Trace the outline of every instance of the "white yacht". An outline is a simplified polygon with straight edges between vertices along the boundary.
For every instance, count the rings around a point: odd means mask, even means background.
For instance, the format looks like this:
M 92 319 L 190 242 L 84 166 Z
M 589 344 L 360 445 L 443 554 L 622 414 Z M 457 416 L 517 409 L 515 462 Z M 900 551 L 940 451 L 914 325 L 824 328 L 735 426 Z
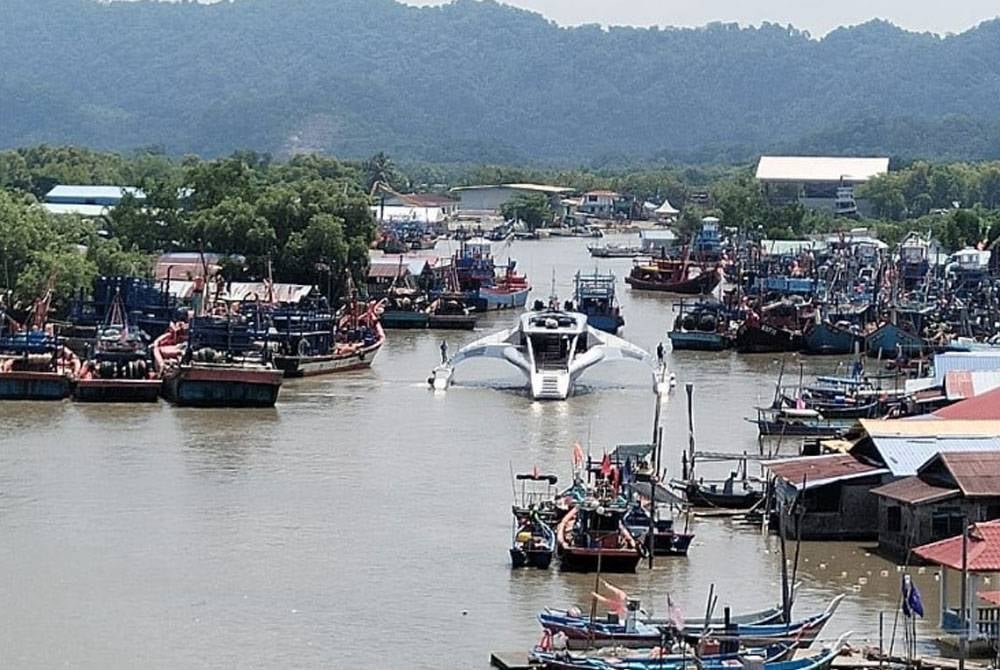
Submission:
M 529 380 L 531 394 L 534 399 L 564 400 L 572 393 L 574 383 L 584 371 L 599 363 L 612 360 L 631 359 L 647 364 L 655 384 L 655 369 L 652 358 L 647 352 L 618 337 L 588 326 L 586 314 L 562 310 L 551 304 L 548 309 L 528 312 L 521 315 L 515 327 L 487 336 L 462 348 L 446 363 L 435 368 L 431 381 L 435 389 L 445 390 L 451 382 L 455 367 L 460 363 L 471 358 L 488 357 L 507 361 L 522 371 Z

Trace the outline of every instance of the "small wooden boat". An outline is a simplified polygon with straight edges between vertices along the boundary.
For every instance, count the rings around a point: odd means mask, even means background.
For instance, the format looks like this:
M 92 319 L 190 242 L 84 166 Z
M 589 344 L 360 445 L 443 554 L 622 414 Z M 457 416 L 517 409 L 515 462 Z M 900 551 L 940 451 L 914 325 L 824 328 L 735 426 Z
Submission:
M 591 256 L 595 258 L 635 258 L 643 255 L 642 247 L 613 244 L 608 244 L 606 245 L 592 245 L 587 247 Z
M 738 328 L 735 338 L 735 348 L 740 353 L 766 353 L 795 352 L 801 350 L 803 345 L 803 337 L 801 331 L 788 329 L 788 328 L 759 321 L 748 320 Z
M 74 400 L 81 402 L 156 402 L 160 394 L 161 380 L 155 373 L 152 358 L 141 333 L 136 327 L 130 325 L 121 296 L 116 294 L 104 323 L 98 329 L 92 352 L 82 366 L 73 393 Z
M 430 303 L 427 326 L 432 329 L 451 330 L 473 330 L 477 323 L 477 317 L 467 305 L 465 294 L 458 291 L 449 291 L 439 295 Z
M 625 280 L 633 289 L 664 292 L 688 295 L 697 295 L 708 294 L 720 283 L 722 276 L 721 270 L 685 261 L 665 259 L 660 259 L 649 262 L 637 263 L 633 268 L 630 275 Z
M 518 309 L 525 307 L 530 290 L 530 286 L 525 276 L 515 272 L 513 264 L 508 264 L 505 273 L 491 284 L 480 286 L 478 296 L 479 300 L 483 303 L 485 310 Z
M 651 544 L 654 556 L 686 556 L 694 537 L 693 533 L 675 531 L 672 519 L 657 518 L 652 524 L 653 540 Z M 631 507 L 625 517 L 624 522 L 629 531 L 638 541 L 642 545 L 649 548 L 650 516 L 648 510 L 637 504 Z
M 284 374 L 263 357 L 263 350 L 257 349 L 251 338 L 247 323 L 234 316 L 220 317 L 194 317 L 190 325 L 183 322 L 176 323 L 153 343 L 154 361 L 162 379 L 162 393 L 165 399 L 176 405 L 199 407 L 271 407 L 275 404 Z
M 753 507 L 761 501 L 764 495 L 763 490 L 749 481 L 732 478 L 720 482 L 703 480 L 684 482 L 676 481 L 672 483 L 675 489 L 683 491 L 689 504 L 695 507 L 719 509 L 748 509 Z
M 514 535 L 512 545 L 509 552 L 513 569 L 528 566 L 540 569 L 548 569 L 555 553 L 556 545 L 555 533 L 549 525 L 536 513 L 520 519 L 515 525 Z
M 589 498 L 568 512 L 557 526 L 556 533 L 561 569 L 568 571 L 589 572 L 599 570 L 606 573 L 634 572 L 642 556 L 640 545 L 624 525 L 623 520 L 627 509 L 610 502 L 604 504 Z
M 873 358 L 894 359 L 900 352 L 908 357 L 920 356 L 930 350 L 928 343 L 918 335 L 899 326 L 891 323 L 886 323 L 865 337 L 865 349 L 868 356 Z
M 765 408 L 758 408 L 758 416 L 757 420 L 747 419 L 752 423 L 757 423 L 760 436 L 789 436 L 838 437 L 847 431 L 855 422 L 851 419 L 830 419 L 823 417 L 817 410 L 784 408 L 779 409 Z

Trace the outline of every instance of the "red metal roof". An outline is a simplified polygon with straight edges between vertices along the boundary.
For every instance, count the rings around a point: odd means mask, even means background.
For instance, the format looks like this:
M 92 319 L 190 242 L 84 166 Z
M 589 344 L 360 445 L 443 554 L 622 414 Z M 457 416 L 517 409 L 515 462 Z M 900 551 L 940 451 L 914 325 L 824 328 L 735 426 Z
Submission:
M 938 454 L 938 458 L 951 474 L 965 496 L 972 497 L 1000 497 L 1000 452 L 951 452 Z
M 838 453 L 820 456 L 795 458 L 767 463 L 765 465 L 775 476 L 799 488 L 805 478 L 806 488 L 833 481 L 877 474 L 885 470 L 884 468 L 866 463 L 849 454 Z
M 922 480 L 916 476 L 910 476 L 871 490 L 871 494 L 911 505 L 920 505 L 945 499 L 962 493 L 957 487 L 953 489 L 934 486 Z
M 993 605 L 1000 606 L 1000 591 L 983 591 L 977 593 L 977 596 L 984 601 L 988 603 Z
M 962 401 L 935 411 L 933 415 L 941 419 L 964 420 L 1000 420 L 1000 388 L 998 388 Z
M 970 528 L 968 545 L 967 566 L 970 572 L 1000 572 L 1000 520 L 975 524 Z M 956 570 L 962 570 L 962 536 L 950 538 L 918 547 L 913 550 L 916 555 L 929 562 Z

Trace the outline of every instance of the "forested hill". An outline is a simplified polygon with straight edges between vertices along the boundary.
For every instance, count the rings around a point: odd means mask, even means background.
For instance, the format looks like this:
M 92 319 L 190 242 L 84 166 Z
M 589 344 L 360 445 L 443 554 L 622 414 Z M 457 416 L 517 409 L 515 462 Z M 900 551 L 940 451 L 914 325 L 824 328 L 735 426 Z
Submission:
M 73 0 L 4 0 L 0 5 L 0 145 L 7 147 L 42 143 L 71 143 L 122 149 L 158 144 L 171 153 L 221 154 L 243 147 L 280 154 L 310 150 L 360 157 L 383 149 L 400 158 L 440 161 L 599 163 L 656 159 L 704 161 L 747 158 L 763 151 L 861 152 L 935 158 L 1000 158 L 1000 20 L 949 38 L 910 33 L 881 21 L 835 31 L 821 40 L 779 25 L 747 30 L 724 24 L 698 29 L 562 28 L 533 13 L 471 0 L 435 8 L 413 8 L 387 0 L 244 0 L 215 4 Z

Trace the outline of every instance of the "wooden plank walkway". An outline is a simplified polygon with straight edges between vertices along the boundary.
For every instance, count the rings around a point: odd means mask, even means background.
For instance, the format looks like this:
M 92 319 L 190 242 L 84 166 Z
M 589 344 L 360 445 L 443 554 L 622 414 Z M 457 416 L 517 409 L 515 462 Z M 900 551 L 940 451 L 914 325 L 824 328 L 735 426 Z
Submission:
M 540 668 L 540 666 L 530 663 L 527 652 L 492 652 L 490 660 L 490 665 L 499 670 L 528 670 Z

